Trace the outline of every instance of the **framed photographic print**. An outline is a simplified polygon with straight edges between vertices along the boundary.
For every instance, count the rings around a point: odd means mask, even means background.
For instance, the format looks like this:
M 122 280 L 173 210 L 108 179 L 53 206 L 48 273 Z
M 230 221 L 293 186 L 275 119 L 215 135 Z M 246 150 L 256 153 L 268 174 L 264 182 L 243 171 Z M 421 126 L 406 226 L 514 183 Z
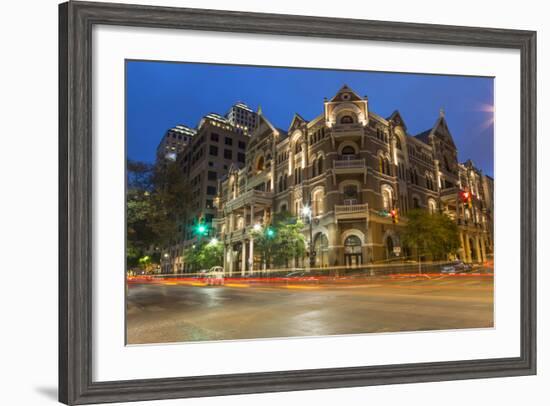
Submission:
M 60 5 L 60 355 L 59 398 L 65 404 L 78 404 L 207 396 L 535 374 L 536 121 L 535 32 L 525 31 L 98 3 L 70 2 Z

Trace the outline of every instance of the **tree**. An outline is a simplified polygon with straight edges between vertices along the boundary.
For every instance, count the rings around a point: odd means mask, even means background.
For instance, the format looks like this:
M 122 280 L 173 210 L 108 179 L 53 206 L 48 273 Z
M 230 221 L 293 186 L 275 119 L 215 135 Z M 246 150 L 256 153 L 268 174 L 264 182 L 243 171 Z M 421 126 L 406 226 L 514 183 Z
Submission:
M 293 217 L 287 212 L 283 212 L 275 215 L 270 226 L 261 229 L 252 233 L 257 252 L 260 252 L 262 262 L 265 263 L 268 269 L 271 265 L 278 266 L 286 266 L 291 258 L 296 258 L 303 257 L 305 253 L 305 239 L 302 232 L 304 226 L 302 222 Z
M 127 184 L 126 207 L 127 240 L 126 249 L 127 267 L 134 267 L 140 265 L 139 260 L 156 241 L 157 237 L 150 221 L 154 212 L 151 196 L 152 185 L 151 181 L 152 177 L 152 166 L 142 163 L 129 160 L 127 163 Z
M 223 266 L 223 258 L 224 248 L 222 243 L 218 241 L 211 241 L 209 242 L 203 242 L 195 245 L 189 248 L 184 252 L 185 262 L 191 266 L 195 270 L 209 269 L 215 266 Z
M 446 215 L 441 213 L 430 213 L 429 211 L 421 209 L 415 209 L 407 212 L 407 223 L 402 233 L 401 238 L 404 245 L 409 248 L 416 248 L 418 256 L 425 254 L 430 254 L 433 260 L 444 259 L 450 254 L 456 253 L 460 245 L 459 232 L 458 227 L 455 222 Z
M 170 245 L 179 238 L 180 225 L 188 213 L 189 205 L 189 186 L 186 178 L 176 162 L 160 162 L 154 165 L 136 161 L 127 160 L 127 185 L 126 208 L 127 230 L 127 250 L 126 254 L 128 267 L 139 266 L 139 258 L 150 253 L 152 247 L 162 247 Z
M 151 220 L 152 227 L 157 236 L 157 243 L 162 246 L 169 245 L 178 238 L 180 232 L 179 227 L 188 214 L 190 205 L 189 204 L 190 188 L 187 178 L 177 163 L 170 161 L 158 163 L 154 168 L 152 175 L 152 191 L 151 198 L 154 211 Z

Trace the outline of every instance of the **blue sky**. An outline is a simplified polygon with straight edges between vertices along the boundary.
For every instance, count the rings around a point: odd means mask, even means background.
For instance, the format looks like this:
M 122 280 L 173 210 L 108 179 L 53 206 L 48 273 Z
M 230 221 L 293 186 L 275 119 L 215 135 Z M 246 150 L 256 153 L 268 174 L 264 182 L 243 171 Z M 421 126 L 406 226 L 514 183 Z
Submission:
M 312 69 L 259 67 L 245 66 L 138 61 L 127 61 L 126 77 L 127 155 L 132 159 L 152 162 L 155 157 L 155 150 L 165 131 L 178 123 L 195 127 L 203 116 L 211 112 L 225 114 L 233 103 L 241 101 L 256 109 L 260 104 L 264 114 L 275 125 L 284 129 L 288 127 L 295 111 L 306 119 L 312 119 L 323 112 L 323 97 L 331 98 L 345 83 L 362 96 L 368 96 L 370 110 L 384 117 L 388 116 L 396 109 L 400 111 L 410 134 L 414 135 L 432 127 L 437 119 L 440 108 L 444 108 L 449 127 L 458 148 L 460 161 L 471 159 L 486 174 L 493 176 L 493 114 L 494 94 L 492 78 L 474 77 Z

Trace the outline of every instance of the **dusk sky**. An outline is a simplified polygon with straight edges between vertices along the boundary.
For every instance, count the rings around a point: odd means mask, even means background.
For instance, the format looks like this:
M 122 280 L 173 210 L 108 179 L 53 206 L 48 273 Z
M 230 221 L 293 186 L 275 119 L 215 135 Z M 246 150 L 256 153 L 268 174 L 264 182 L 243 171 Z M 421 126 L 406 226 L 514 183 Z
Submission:
M 442 107 L 458 150 L 460 162 L 470 159 L 485 173 L 493 176 L 494 129 L 493 124 L 494 91 L 492 78 L 328 70 L 314 69 L 256 67 L 247 66 L 128 61 L 126 83 L 127 154 L 130 159 L 153 162 L 155 158 L 156 147 L 167 129 L 179 124 L 195 127 L 204 115 L 214 112 L 224 115 L 234 102 L 241 101 L 256 110 L 260 104 L 265 116 L 277 127 L 287 129 L 295 111 L 308 121 L 323 113 L 323 97 L 331 98 L 345 83 L 361 96 L 368 96 L 370 111 L 387 118 L 394 110 L 399 110 L 411 135 L 415 135 L 433 126 Z

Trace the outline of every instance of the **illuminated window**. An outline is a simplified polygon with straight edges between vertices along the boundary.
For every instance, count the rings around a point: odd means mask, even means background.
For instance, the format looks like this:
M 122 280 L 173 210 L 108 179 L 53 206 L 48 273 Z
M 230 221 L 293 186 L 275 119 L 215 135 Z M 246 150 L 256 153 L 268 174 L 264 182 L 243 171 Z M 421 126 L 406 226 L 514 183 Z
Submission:
M 392 205 L 393 205 L 392 198 L 392 189 L 388 185 L 384 185 L 382 188 L 382 201 L 384 210 L 389 211 L 393 208 Z
M 429 199 L 428 202 L 428 208 L 429 212 L 433 214 L 434 213 L 437 211 L 437 205 L 434 199 Z
M 262 171 L 264 168 L 264 160 L 263 156 L 260 156 L 257 162 L 256 166 L 256 170 L 258 171 Z
M 346 239 L 344 243 L 344 250 L 346 254 L 354 254 L 361 253 L 361 241 L 359 237 L 355 235 L 351 235 L 346 238 Z

